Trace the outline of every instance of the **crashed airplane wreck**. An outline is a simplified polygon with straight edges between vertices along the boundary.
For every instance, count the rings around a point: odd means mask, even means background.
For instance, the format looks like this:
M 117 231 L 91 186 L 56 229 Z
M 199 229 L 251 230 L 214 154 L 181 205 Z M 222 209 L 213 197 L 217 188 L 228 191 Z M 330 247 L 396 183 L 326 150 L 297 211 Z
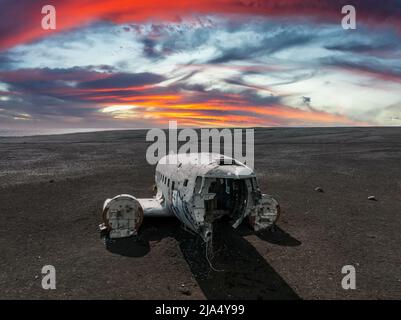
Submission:
M 259 188 L 255 173 L 252 169 L 235 159 L 214 153 L 189 153 L 168 155 L 160 159 L 156 167 L 155 182 L 157 193 L 155 197 L 151 198 L 138 199 L 131 195 L 123 194 L 105 201 L 102 214 L 103 222 L 100 226 L 102 234 L 108 239 L 115 239 L 136 236 L 140 233 L 140 228 L 144 218 L 151 218 L 171 216 L 177 217 L 186 229 L 200 236 L 207 243 L 211 242 L 213 237 L 213 227 L 215 222 L 225 220 L 235 229 L 246 219 L 254 231 L 261 231 L 272 227 L 278 219 L 280 212 L 280 206 L 274 198 L 261 192 Z

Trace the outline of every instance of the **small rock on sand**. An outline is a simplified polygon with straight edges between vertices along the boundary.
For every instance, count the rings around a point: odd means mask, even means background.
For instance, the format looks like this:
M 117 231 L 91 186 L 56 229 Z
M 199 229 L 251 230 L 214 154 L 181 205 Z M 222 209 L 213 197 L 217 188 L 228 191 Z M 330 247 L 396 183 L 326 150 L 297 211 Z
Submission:
M 185 295 L 190 296 L 191 294 L 191 292 L 189 288 L 185 287 L 186 286 L 182 284 L 179 290 L 183 295 Z

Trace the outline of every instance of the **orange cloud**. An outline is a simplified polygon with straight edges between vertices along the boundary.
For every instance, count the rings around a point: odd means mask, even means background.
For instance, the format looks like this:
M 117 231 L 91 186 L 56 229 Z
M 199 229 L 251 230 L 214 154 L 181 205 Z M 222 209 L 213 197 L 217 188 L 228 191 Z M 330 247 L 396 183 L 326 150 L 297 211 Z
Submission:
M 28 70 L 12 71 L 0 73 L 0 78 L 14 90 L 7 91 L 9 96 L 26 95 L 55 98 L 66 106 L 78 110 L 82 107 L 88 112 L 87 117 L 107 118 L 127 121 L 140 119 L 153 121 L 159 123 L 165 123 L 170 120 L 179 120 L 181 125 L 190 126 L 230 127 L 234 126 L 283 126 L 290 125 L 294 126 L 311 125 L 323 126 L 336 125 L 356 125 L 360 124 L 344 116 L 313 110 L 303 110 L 283 105 L 280 99 L 273 97 L 262 98 L 248 92 L 242 94 L 213 91 L 190 90 L 184 86 L 163 87 L 155 84 L 132 86 L 130 81 L 126 88 L 123 82 L 114 82 L 109 79 L 120 79 L 117 74 L 113 78 L 108 74 L 93 72 L 85 72 L 80 69 L 52 71 L 32 69 Z M 128 79 L 136 79 L 134 76 Z M 71 86 L 70 80 L 74 82 Z
M 149 119 L 155 119 L 160 123 L 166 123 L 170 120 L 178 120 L 183 126 L 204 126 L 221 127 L 244 126 L 279 126 L 284 124 L 297 125 L 356 125 L 356 122 L 341 115 L 332 114 L 320 111 L 312 111 L 302 110 L 281 105 L 273 106 L 231 105 L 223 101 L 212 105 L 208 103 L 188 104 L 171 104 L 171 101 L 155 100 L 151 100 L 143 103 L 135 104 L 141 114 L 141 117 Z M 138 113 L 136 112 L 133 118 L 138 118 Z M 130 113 L 127 113 L 127 118 L 130 118 Z

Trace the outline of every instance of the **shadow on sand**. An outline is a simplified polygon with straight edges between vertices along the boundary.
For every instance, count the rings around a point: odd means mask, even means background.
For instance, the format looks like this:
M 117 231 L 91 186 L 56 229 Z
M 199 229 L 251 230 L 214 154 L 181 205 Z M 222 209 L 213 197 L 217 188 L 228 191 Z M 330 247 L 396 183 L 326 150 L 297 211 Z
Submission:
M 162 239 L 166 237 L 174 237 L 179 243 L 180 248 L 197 282 L 207 299 L 301 299 L 278 273 L 267 262 L 243 236 L 253 234 L 245 227 L 240 227 L 237 231 L 225 224 L 217 225 L 214 234 L 212 263 L 214 268 L 222 271 L 213 271 L 206 258 L 206 246 L 200 238 L 181 229 L 177 221 L 170 219 L 147 222 L 142 227 L 142 231 L 139 239 L 132 238 L 109 241 L 106 247 L 110 252 L 126 256 L 137 257 L 146 255 L 150 249 L 149 242 Z M 279 228 L 274 232 L 265 232 L 256 234 L 261 239 L 277 245 L 288 246 L 294 246 L 302 244 Z
M 292 247 L 301 245 L 300 241 L 294 238 L 289 234 L 276 225 L 273 230 L 267 230 L 255 233 L 246 226 L 240 225 L 236 231 L 239 235 L 244 236 L 254 234 L 260 239 L 267 242 L 275 245 Z

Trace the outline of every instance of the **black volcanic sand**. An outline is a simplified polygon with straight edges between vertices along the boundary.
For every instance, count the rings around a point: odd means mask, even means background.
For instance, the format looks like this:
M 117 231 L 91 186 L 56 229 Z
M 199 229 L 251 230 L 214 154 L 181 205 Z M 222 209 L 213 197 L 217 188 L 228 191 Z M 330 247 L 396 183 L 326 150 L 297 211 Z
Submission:
M 74 299 L 78 298 L 179 299 L 207 298 L 212 299 L 367 299 L 401 298 L 401 128 L 314 128 L 310 129 L 257 129 L 255 133 L 255 168 L 263 191 L 273 194 L 281 203 L 283 210 L 277 231 L 255 235 L 244 225 L 235 231 L 221 224 L 215 232 L 213 265 L 221 272 L 212 271 L 206 262 L 204 245 L 197 238 L 183 231 L 175 219 L 145 220 L 139 240 L 125 239 L 105 246 L 98 234 L 102 204 L 106 198 L 127 192 L 138 197 L 151 197 L 154 180 L 154 167 L 147 164 L 145 154 L 149 142 L 145 142 L 145 131 L 126 131 L 35 137 L 0 138 L 0 298 L 27 298 Z M 41 267 L 48 264 L 54 265 L 57 273 L 57 290 L 41 289 Z M 341 270 L 344 265 L 355 265 L 357 290 L 346 291 L 341 288 Z M 368 196 L 375 196 L 377 201 L 368 200 Z M 314 191 L 320 186 L 325 192 Z

